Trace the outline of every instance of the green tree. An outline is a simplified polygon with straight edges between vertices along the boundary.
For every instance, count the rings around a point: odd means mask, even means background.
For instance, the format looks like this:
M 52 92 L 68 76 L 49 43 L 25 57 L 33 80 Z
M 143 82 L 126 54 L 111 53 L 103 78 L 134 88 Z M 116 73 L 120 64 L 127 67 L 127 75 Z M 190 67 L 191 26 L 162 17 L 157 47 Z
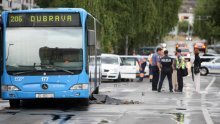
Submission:
M 187 33 L 188 29 L 189 23 L 188 21 L 181 21 L 183 22 L 179 22 L 178 25 L 179 30 L 178 30 L 180 34 L 182 32 Z
M 44 3 L 45 0 L 38 0 L 37 2 L 40 7 L 72 7 L 83 8 L 99 19 L 103 26 L 102 33 L 104 34 L 102 42 L 102 48 L 104 52 L 111 52 L 121 54 L 125 54 L 125 48 L 126 38 L 128 41 L 129 51 L 142 46 L 158 44 L 156 43 L 161 42 L 163 37 L 177 24 L 178 20 L 178 11 L 181 4 L 182 0 L 176 0 L 175 2 L 172 0 L 50 0 L 49 4 L 48 2 Z
M 220 5 L 220 1 L 218 0 L 198 0 L 198 4 L 195 13 L 195 17 L 196 17 L 194 25 L 195 33 L 201 37 L 202 38 L 204 38 L 210 41 L 211 41 L 212 38 L 219 40 L 220 38 Z

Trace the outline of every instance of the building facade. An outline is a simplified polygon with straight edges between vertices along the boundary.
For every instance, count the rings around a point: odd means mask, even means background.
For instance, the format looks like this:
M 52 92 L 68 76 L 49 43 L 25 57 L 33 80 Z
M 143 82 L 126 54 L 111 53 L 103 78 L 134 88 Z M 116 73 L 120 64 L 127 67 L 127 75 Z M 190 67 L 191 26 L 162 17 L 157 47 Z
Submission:
M 35 0 L 0 0 L 1 11 L 2 10 L 18 10 L 27 9 L 36 8 L 37 6 L 35 2 Z

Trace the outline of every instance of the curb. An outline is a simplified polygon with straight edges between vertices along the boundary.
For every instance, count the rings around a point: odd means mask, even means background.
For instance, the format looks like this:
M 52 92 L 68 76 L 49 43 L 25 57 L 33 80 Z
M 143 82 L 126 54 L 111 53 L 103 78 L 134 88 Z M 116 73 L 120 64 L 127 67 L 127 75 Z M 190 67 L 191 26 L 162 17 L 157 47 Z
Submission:
M 0 103 L 5 103 L 9 101 L 7 100 L 2 100 L 0 97 Z

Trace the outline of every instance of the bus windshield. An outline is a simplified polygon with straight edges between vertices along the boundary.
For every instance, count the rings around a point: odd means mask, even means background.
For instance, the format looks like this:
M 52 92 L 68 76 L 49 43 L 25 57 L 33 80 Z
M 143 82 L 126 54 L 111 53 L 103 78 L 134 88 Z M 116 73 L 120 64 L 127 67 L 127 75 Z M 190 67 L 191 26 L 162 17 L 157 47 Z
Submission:
M 64 74 L 74 74 L 74 71 L 78 71 L 78 72 L 82 70 L 82 52 L 82 27 L 18 27 L 12 28 L 6 28 L 6 62 L 7 72 L 10 74 L 20 74 L 23 72 L 56 72 L 56 74 L 67 72 L 73 72 Z

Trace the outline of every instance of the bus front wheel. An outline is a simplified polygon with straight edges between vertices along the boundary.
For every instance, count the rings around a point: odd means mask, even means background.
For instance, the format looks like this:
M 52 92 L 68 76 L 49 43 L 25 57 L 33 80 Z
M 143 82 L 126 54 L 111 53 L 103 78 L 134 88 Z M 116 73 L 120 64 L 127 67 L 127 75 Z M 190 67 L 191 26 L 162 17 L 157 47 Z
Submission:
M 20 106 L 20 100 L 9 100 L 10 107 L 13 108 L 19 108 Z
M 79 99 L 80 106 L 89 106 L 89 98 L 81 98 L 83 99 Z

